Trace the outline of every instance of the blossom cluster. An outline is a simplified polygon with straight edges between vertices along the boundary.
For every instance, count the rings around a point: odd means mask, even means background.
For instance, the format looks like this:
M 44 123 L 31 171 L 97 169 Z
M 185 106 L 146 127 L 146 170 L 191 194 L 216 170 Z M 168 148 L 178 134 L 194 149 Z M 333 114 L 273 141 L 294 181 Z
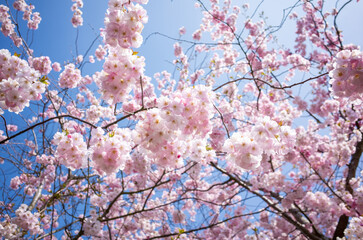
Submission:
M 154 157 L 159 165 L 164 167 L 171 166 L 179 166 L 182 164 L 182 160 L 181 156 L 185 149 L 184 148 L 182 143 L 176 140 L 175 132 L 174 132 L 177 128 L 181 126 L 178 116 L 174 116 L 174 119 L 170 119 L 166 120 L 165 112 L 159 109 L 154 108 L 150 110 L 144 114 L 143 119 L 139 121 L 135 129 L 138 134 L 139 138 L 137 142 L 144 151 L 145 155 L 149 156 Z M 169 116 L 173 117 L 171 113 Z
M 17 226 L 16 224 L 10 222 L 10 220 L 8 216 L 5 217 L 8 219 L 4 220 L 6 221 L 0 222 L 0 236 L 4 237 L 6 239 L 18 239 L 19 235 L 20 235 L 18 231 Z
M 27 62 L 23 60 L 16 56 L 11 56 L 10 52 L 5 49 L 1 49 L 0 52 L 0 108 L 6 110 L 17 112 L 21 112 L 25 107 L 29 105 L 29 100 L 38 100 L 41 98 L 41 94 L 45 91 L 46 82 L 39 80 L 40 76 L 41 76 L 39 72 L 29 66 Z
M 235 132 L 231 137 L 231 138 L 225 141 L 224 149 L 227 153 L 228 151 L 227 160 L 234 162 L 238 166 L 244 169 L 248 170 L 257 168 L 259 166 L 262 159 L 262 155 L 263 151 L 259 144 L 254 139 L 249 133 L 244 134 L 243 136 L 241 132 Z
M 138 139 L 137 143 L 147 152 L 149 156 L 155 159 L 160 166 L 169 167 L 179 166 L 183 163 L 183 159 L 189 158 L 193 160 L 203 161 L 204 158 L 211 157 L 212 151 L 208 152 L 206 151 L 207 144 L 206 140 L 212 130 L 210 119 L 214 116 L 211 100 L 214 96 L 210 89 L 204 86 L 199 85 L 192 88 L 187 88 L 183 90 L 175 92 L 173 95 L 160 97 L 158 100 L 158 108 L 152 109 L 142 115 L 142 119 L 138 123 L 135 129 L 137 133 Z
M 355 98 L 363 93 L 363 53 L 359 50 L 341 50 L 337 55 L 335 60 L 333 64 L 333 70 L 331 70 L 329 74 L 331 78 L 330 82 L 332 86 L 332 92 L 334 96 L 341 97 L 353 97 Z
M 72 5 L 71 10 L 73 11 L 73 15 L 71 20 L 73 27 L 75 27 L 82 26 L 83 24 L 82 11 L 79 9 L 83 7 L 83 0 L 73 0 L 71 1 L 76 2 Z
M 110 174 L 124 169 L 126 162 L 130 160 L 131 144 L 132 143 L 129 129 L 122 129 L 118 128 L 110 132 L 106 135 L 104 135 L 104 131 L 100 128 L 92 130 L 92 138 L 90 142 L 92 151 L 92 164 L 94 168 L 98 173 L 103 174 Z
M 29 210 L 28 212 L 28 207 L 26 204 L 22 204 L 15 212 L 16 216 L 13 220 L 13 222 L 21 228 L 26 231 L 29 231 L 31 235 L 34 235 L 43 233 L 43 231 L 40 227 L 39 218 L 40 213 L 36 213 L 32 214 Z
M 175 43 L 174 46 L 174 55 L 178 58 L 172 62 L 177 65 L 178 65 L 178 68 L 180 68 L 180 80 L 186 80 L 189 74 L 189 67 L 188 58 L 186 54 L 184 53 L 182 48 L 179 43 Z
M 59 79 L 59 85 L 62 87 L 69 88 L 73 88 L 77 87 L 78 83 L 80 82 L 82 78 L 80 70 L 76 68 L 74 64 L 70 63 L 71 64 L 66 65 L 64 71 L 60 74 Z
M 255 125 L 247 132 L 235 132 L 230 139 L 226 140 L 223 148 L 228 153 L 227 158 L 238 166 L 246 170 L 256 169 L 259 166 L 262 159 L 262 154 L 272 155 L 276 153 L 285 155 L 292 149 L 296 141 L 296 135 L 295 130 L 288 126 L 283 126 L 267 116 L 262 118 L 258 118 Z
M 139 82 L 144 70 L 144 58 L 136 56 L 131 49 L 117 47 L 109 49 L 109 56 L 107 57 L 103 67 L 103 70 L 99 77 L 96 80 L 96 82 L 100 88 L 101 93 L 103 98 L 111 104 L 115 104 L 124 101 L 135 85 Z
M 104 59 L 106 54 L 107 54 L 106 49 L 101 45 L 99 45 L 97 49 L 95 51 L 95 55 L 97 59 L 98 60 L 100 61 Z
M 67 134 L 67 130 L 63 133 L 58 132 L 54 135 L 53 144 L 57 145 L 57 149 L 55 155 L 59 162 L 72 170 L 79 169 L 87 167 L 87 145 L 83 140 L 83 136 L 79 133 Z
M 145 9 L 141 5 L 137 4 L 136 5 L 127 3 L 130 1 L 109 1 L 109 7 L 108 12 L 105 19 L 105 42 L 111 46 L 115 47 L 118 45 L 124 48 L 132 47 L 136 48 L 140 46 L 143 40 L 141 34 L 143 27 L 143 23 L 146 23 L 148 19 Z
M 363 217 L 353 217 L 351 220 L 347 229 L 345 229 L 344 234 L 345 232 L 345 237 L 342 239 L 350 239 L 355 240 L 362 239 L 363 237 Z
M 29 61 L 34 69 L 38 71 L 39 71 L 40 74 L 45 75 L 49 74 L 52 69 L 51 62 L 51 60 L 46 56 L 43 56 L 35 58 L 30 58 Z
M 22 40 L 17 34 L 14 30 L 15 29 L 15 25 L 12 22 L 10 18 L 9 12 L 9 8 L 4 5 L 0 5 L 0 17 L 1 27 L 1 31 L 4 35 L 5 36 L 9 36 L 17 47 L 21 46 L 22 42 Z

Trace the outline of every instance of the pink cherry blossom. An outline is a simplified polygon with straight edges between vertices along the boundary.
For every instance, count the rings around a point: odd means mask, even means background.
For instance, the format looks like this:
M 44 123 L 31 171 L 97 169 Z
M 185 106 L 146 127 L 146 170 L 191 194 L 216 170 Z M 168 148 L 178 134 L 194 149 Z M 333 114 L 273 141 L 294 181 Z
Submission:
M 59 85 L 62 87 L 71 88 L 75 88 L 81 80 L 81 74 L 79 69 L 76 69 L 74 64 L 69 64 L 67 65 L 66 65 L 64 70 L 59 76 Z

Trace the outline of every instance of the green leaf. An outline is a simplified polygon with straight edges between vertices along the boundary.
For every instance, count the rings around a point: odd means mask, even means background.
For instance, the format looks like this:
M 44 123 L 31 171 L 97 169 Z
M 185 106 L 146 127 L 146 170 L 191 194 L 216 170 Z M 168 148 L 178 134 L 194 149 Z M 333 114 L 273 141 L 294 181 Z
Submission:
M 46 81 L 50 79 L 48 77 L 44 75 L 45 76 L 42 76 L 39 80 L 40 82 L 44 84 L 49 85 L 49 83 L 50 82 Z
M 211 146 L 207 145 L 206 148 L 207 151 L 213 150 L 213 148 Z
M 66 136 L 69 135 L 69 131 L 66 129 L 62 131 Z

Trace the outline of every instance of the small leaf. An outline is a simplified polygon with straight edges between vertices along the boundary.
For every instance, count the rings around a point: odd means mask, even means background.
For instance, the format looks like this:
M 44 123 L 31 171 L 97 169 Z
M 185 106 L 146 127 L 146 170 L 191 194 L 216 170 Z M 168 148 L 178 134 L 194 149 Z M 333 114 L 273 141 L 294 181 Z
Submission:
M 69 131 L 66 129 L 62 131 L 66 136 L 69 135 Z
M 22 55 L 15 52 L 14 55 L 14 56 L 19 57 Z
M 46 81 L 50 79 L 48 77 L 44 75 L 45 76 L 42 76 L 39 80 L 40 82 L 44 84 L 49 85 L 49 83 L 50 82 Z
M 132 55 L 136 55 L 140 52 L 133 51 Z
M 208 145 L 206 147 L 207 152 L 208 151 L 210 151 L 214 149 Z
M 179 234 L 182 234 L 186 231 L 184 229 L 179 229 Z

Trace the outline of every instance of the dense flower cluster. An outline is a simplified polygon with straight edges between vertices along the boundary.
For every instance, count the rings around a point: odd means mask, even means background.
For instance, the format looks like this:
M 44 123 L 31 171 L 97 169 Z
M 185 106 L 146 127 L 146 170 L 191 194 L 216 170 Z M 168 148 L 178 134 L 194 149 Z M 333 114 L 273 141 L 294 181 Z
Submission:
M 109 7 L 108 12 L 105 19 L 105 39 L 106 43 L 114 47 L 118 45 L 124 48 L 134 47 L 135 49 L 141 45 L 143 39 L 141 35 L 141 32 L 143 28 L 143 24 L 147 22 L 148 18 L 145 9 L 141 5 L 137 4 L 129 4 L 129 1 L 109 1 Z
M 227 158 L 243 169 L 248 170 L 257 168 L 259 166 L 262 159 L 262 153 L 267 154 L 268 156 L 276 154 L 285 155 L 295 146 L 296 136 L 295 130 L 288 126 L 283 126 L 275 121 L 268 117 L 264 117 L 256 119 L 256 124 L 247 132 L 235 132 L 230 139 L 226 140 L 224 146 L 224 150 L 228 153 Z
M 41 76 L 39 72 L 29 66 L 27 62 L 23 60 L 16 56 L 11 56 L 10 52 L 5 49 L 1 49 L 0 52 L 0 108 L 4 110 L 10 110 L 8 111 L 18 112 L 22 111 L 25 107 L 29 105 L 29 100 L 37 100 L 41 99 L 41 95 L 45 90 L 46 84 L 45 80 L 40 82 L 39 77 Z
M 15 224 L 24 230 L 30 232 L 30 234 L 34 235 L 43 233 L 43 231 L 40 227 L 39 218 L 40 213 L 36 213 L 32 214 L 28 209 L 27 211 L 28 207 L 26 204 L 22 204 L 16 211 L 16 217 L 13 219 Z
M 203 162 L 205 158 L 209 158 L 212 152 L 206 152 L 207 143 L 206 141 L 212 129 L 210 120 L 213 116 L 213 106 L 211 101 L 215 97 L 208 87 L 198 85 L 193 88 L 187 88 L 181 91 L 176 92 L 170 96 L 164 96 L 158 99 L 158 108 L 152 109 L 142 115 L 142 119 L 138 123 L 135 129 L 138 137 L 138 143 L 143 151 L 156 160 L 159 165 L 165 167 L 171 167 L 180 166 L 186 158 Z
M 329 74 L 331 78 L 330 82 L 332 85 L 332 92 L 335 96 L 340 97 L 354 97 L 361 96 L 363 92 L 363 53 L 359 50 L 341 50 L 337 55 L 335 60 L 333 64 L 333 70 L 331 70 Z
M 100 75 L 96 82 L 100 88 L 102 94 L 102 98 L 106 100 L 111 104 L 115 104 L 124 101 L 136 84 L 140 82 L 140 78 L 144 71 L 144 58 L 133 54 L 132 50 L 124 48 L 116 47 L 118 48 L 111 48 L 109 51 L 109 56 L 107 57 L 103 67 L 103 71 Z
M 34 69 L 39 71 L 39 73 L 43 75 L 47 75 L 52 69 L 51 65 L 51 61 L 50 61 L 49 57 L 45 56 L 43 56 L 39 57 L 30 59 L 31 64 Z
M 11 223 L 9 218 L 8 216 L 6 221 L 0 222 L 0 236 L 4 237 L 6 239 L 17 239 L 20 235 L 17 228 L 17 225 L 13 223 Z
M 346 240 L 347 239 L 352 240 L 356 240 L 363 239 L 363 217 L 353 217 L 350 222 L 349 227 L 344 231 L 345 235 L 344 239 L 343 237 L 342 239 Z
M 71 64 L 66 65 L 64 71 L 60 74 L 59 79 L 59 84 L 61 87 L 70 88 L 75 88 L 81 80 L 82 79 L 80 70 L 76 68 L 75 69 L 75 65 L 70 63 Z
M 87 146 L 83 140 L 83 136 L 78 133 L 69 134 L 65 133 L 59 133 L 59 132 L 54 135 L 53 143 L 57 146 L 57 149 L 55 155 L 60 163 L 73 170 L 87 167 L 87 159 L 88 155 Z
M 132 141 L 131 140 L 130 131 L 127 129 L 122 129 L 118 128 L 109 133 L 105 136 L 103 130 L 99 128 L 93 130 L 93 137 L 90 142 L 93 151 L 92 156 L 92 163 L 94 168 L 98 173 L 103 174 L 109 174 L 122 170 L 125 166 L 126 161 L 130 161 L 130 154 Z
M 224 147 L 224 149 L 228 154 L 227 159 L 233 162 L 238 166 L 246 170 L 253 169 L 257 168 L 260 164 L 262 157 L 263 150 L 251 135 L 247 133 L 243 135 L 239 132 L 237 132 L 232 135 L 230 139 L 226 140 Z

